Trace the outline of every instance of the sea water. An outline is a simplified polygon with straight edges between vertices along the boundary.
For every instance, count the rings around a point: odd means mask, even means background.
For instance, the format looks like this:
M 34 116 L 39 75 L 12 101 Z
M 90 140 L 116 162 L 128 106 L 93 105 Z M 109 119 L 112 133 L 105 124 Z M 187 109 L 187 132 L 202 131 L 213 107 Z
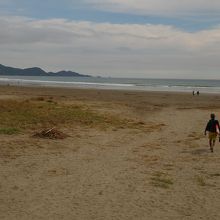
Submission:
M 199 91 L 205 93 L 220 93 L 220 80 L 212 80 L 178 79 L 146 79 L 124 78 L 86 77 L 71 77 L 33 76 L 0 76 L 0 85 L 9 85 L 32 86 L 61 87 L 84 88 L 95 88 L 104 89 L 127 90 L 131 90 L 154 91 L 165 91 L 182 92 L 186 92 Z

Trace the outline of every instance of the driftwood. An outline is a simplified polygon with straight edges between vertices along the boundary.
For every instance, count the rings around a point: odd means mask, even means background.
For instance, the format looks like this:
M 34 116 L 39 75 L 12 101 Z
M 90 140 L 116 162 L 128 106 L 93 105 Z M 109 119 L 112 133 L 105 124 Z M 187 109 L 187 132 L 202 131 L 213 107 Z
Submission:
M 45 129 L 39 132 L 37 132 L 32 136 L 35 137 L 43 138 L 54 139 L 64 139 L 68 137 L 69 135 L 66 134 L 58 130 L 53 127 L 54 128 L 46 129 Z
M 54 128 L 55 127 L 52 128 L 45 132 L 45 135 L 52 131 Z

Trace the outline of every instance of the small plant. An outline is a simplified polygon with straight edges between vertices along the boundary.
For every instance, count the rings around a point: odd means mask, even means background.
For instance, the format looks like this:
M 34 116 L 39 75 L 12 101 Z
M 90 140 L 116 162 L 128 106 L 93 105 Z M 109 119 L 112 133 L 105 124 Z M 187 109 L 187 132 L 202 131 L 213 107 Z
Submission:
M 200 176 L 198 176 L 197 175 L 196 180 L 198 184 L 198 185 L 202 186 L 206 186 L 207 185 L 205 181 L 204 177 Z
M 219 177 L 220 175 L 220 173 L 214 173 L 209 175 L 212 177 Z
M 33 98 L 33 100 L 38 101 L 45 101 L 45 98 L 43 97 L 35 97 L 37 98 Z
M 12 135 L 15 134 L 19 133 L 19 129 L 15 128 L 0 128 L 0 134 Z
M 162 172 L 158 172 L 156 173 L 155 173 L 153 177 L 151 179 L 151 183 L 153 186 L 162 188 L 166 189 L 170 187 L 170 185 L 173 185 L 173 183 L 172 179 L 171 179 L 167 176 L 168 175 Z

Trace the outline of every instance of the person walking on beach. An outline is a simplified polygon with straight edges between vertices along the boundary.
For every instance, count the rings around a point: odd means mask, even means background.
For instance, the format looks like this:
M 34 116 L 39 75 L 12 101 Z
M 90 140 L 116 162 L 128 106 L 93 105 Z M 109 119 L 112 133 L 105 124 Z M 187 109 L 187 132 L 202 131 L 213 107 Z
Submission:
M 213 149 L 215 144 L 216 138 L 219 133 L 220 128 L 218 120 L 215 120 L 215 114 L 212 113 L 210 116 L 211 118 L 208 122 L 205 129 L 205 136 L 208 130 L 209 134 L 208 132 L 209 138 L 209 144 L 211 152 L 213 152 Z

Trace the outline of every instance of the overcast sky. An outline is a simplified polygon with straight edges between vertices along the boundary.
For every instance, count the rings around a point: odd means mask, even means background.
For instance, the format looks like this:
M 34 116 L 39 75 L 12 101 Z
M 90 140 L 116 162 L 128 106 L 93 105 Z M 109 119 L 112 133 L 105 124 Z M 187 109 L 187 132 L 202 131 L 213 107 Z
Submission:
M 186 0 L 182 1 L 174 0 L 61 0 L 0 0 L 0 64 L 23 68 L 37 66 L 47 71 L 70 70 L 85 74 L 116 77 L 157 78 L 177 78 L 220 79 L 220 0 Z

